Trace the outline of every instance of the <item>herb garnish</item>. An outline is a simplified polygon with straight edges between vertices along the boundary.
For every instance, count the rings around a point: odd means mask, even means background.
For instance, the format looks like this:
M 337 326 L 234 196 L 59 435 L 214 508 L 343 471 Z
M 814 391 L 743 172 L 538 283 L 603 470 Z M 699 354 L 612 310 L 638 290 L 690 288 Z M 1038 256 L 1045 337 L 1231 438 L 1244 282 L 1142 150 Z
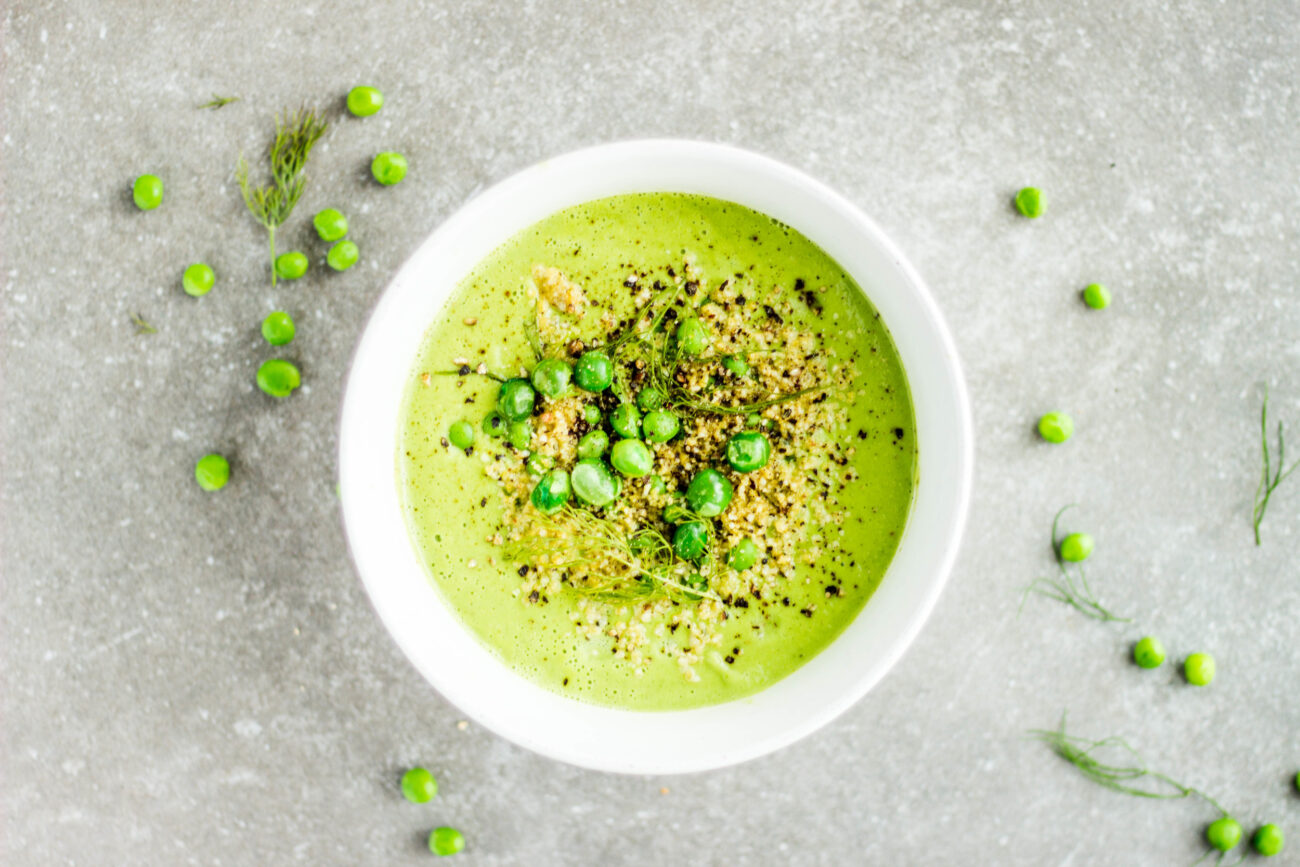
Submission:
M 209 101 L 197 107 L 201 109 L 211 109 L 215 110 L 233 102 L 238 101 L 242 98 L 238 96 L 221 96 L 214 93 Z
M 1063 513 L 1075 504 L 1071 504 L 1059 509 L 1052 523 L 1051 542 L 1060 578 L 1038 578 L 1027 586 L 1022 597 L 1021 607 L 1032 592 L 1070 605 L 1086 616 L 1104 622 L 1131 622 L 1130 618 L 1119 617 L 1103 606 L 1089 585 L 1082 565 L 1076 563 L 1077 576 L 1070 571 L 1060 552 L 1060 538 L 1058 534 L 1059 519 Z
M 303 193 L 306 180 L 305 167 L 313 146 L 327 130 L 329 124 L 313 109 L 302 108 L 292 114 L 277 115 L 275 122 L 275 137 L 268 154 L 272 184 L 260 187 L 250 186 L 248 162 L 241 156 L 235 173 L 246 204 L 253 217 L 268 230 L 272 286 L 276 285 L 277 277 L 275 267 L 275 230 L 288 219 Z
M 1261 439 L 1262 461 L 1261 477 L 1255 496 L 1253 515 L 1254 538 L 1257 546 L 1261 544 L 1260 528 L 1272 493 L 1300 464 L 1299 459 L 1289 467 L 1285 467 L 1284 425 L 1280 420 L 1276 427 L 1277 447 L 1276 472 L 1272 466 L 1268 438 L 1268 409 L 1269 391 L 1266 383 L 1261 411 Z
M 132 314 L 131 319 L 132 323 L 136 328 L 136 334 L 141 335 L 154 334 L 158 333 L 157 328 L 147 321 L 139 312 Z

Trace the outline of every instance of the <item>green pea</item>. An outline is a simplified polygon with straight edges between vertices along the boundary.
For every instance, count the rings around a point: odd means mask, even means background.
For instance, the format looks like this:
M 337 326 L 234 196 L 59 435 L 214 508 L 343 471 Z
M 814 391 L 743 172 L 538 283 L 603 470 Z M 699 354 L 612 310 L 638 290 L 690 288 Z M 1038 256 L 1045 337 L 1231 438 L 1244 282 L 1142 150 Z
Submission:
M 591 350 L 581 354 L 574 367 L 574 379 L 579 387 L 588 391 L 598 393 L 610 387 L 613 379 L 613 367 L 611 359 L 603 350 Z
M 499 390 L 497 400 L 497 409 L 507 421 L 515 421 L 530 417 L 534 411 L 535 392 L 528 380 L 521 378 L 512 378 L 502 383 Z
M 534 452 L 525 459 L 525 468 L 530 475 L 537 476 L 542 476 L 554 466 L 555 460 L 550 456 Z
M 524 419 L 509 421 L 507 429 L 507 441 L 516 449 L 522 450 L 528 448 L 531 442 L 533 431 L 530 419 Z
M 1088 307 L 1099 310 L 1107 308 L 1111 301 L 1111 293 L 1104 285 L 1097 283 L 1091 283 L 1083 291 L 1083 299 Z
M 1059 551 L 1062 560 L 1069 562 L 1080 562 L 1087 559 L 1095 548 L 1095 542 L 1091 535 L 1084 533 L 1071 533 L 1062 540 Z
M 227 484 L 230 473 L 229 461 L 222 455 L 214 453 L 206 455 L 198 460 L 195 466 L 195 478 L 200 487 L 206 491 L 218 491 Z
M 693 561 L 699 559 L 704 553 L 708 546 L 709 540 L 709 533 L 708 526 L 702 521 L 690 521 L 678 525 L 674 533 L 672 545 L 676 555 L 684 560 Z
M 1270 823 L 1261 826 L 1256 830 L 1252 838 L 1252 845 L 1256 852 L 1263 856 L 1273 856 L 1279 854 L 1284 848 L 1284 835 L 1282 829 L 1274 824 Z
M 422 767 L 414 767 L 404 773 L 401 779 L 401 789 L 404 796 L 408 801 L 418 804 L 426 803 L 436 796 L 438 788 L 436 780 L 429 770 Z
M 365 117 L 374 115 L 381 109 L 384 103 L 384 98 L 382 92 L 373 86 L 356 86 L 349 91 L 346 102 L 349 112 L 358 117 Z
M 1017 193 L 1014 200 L 1015 206 L 1022 215 L 1031 219 L 1040 217 L 1046 210 L 1046 199 L 1040 189 L 1032 187 L 1024 187 Z
M 462 420 L 457 420 L 450 425 L 448 433 L 448 438 L 454 446 L 463 450 L 471 447 L 474 441 L 474 428 L 468 421 Z
M 692 316 L 682 321 L 678 327 L 676 336 L 678 346 L 686 355 L 697 356 L 706 350 L 712 341 L 707 327 L 697 316 Z
M 1047 413 L 1040 418 L 1038 424 L 1038 430 L 1042 438 L 1048 442 L 1061 444 L 1071 438 L 1074 431 L 1074 423 L 1071 417 L 1063 412 L 1056 411 Z
M 746 416 L 745 423 L 746 427 L 751 429 L 759 427 L 763 420 L 762 416 L 756 413 L 751 413 Z
M 133 185 L 133 198 L 136 205 L 140 210 L 153 210 L 161 205 L 163 197 L 163 182 L 157 175 L 145 174 L 136 178 Z
M 1209 653 L 1193 653 L 1186 658 L 1184 665 L 1184 674 L 1189 683 L 1196 686 L 1205 686 L 1211 683 L 1215 676 L 1215 660 Z
M 439 856 L 449 856 L 457 854 L 464 849 L 465 843 L 463 833 L 451 827 L 440 827 L 431 831 L 428 844 L 430 851 Z
M 702 593 L 707 590 L 709 585 L 707 578 L 698 572 L 695 572 L 688 575 L 682 579 L 682 583 L 687 589 L 686 595 L 695 599 L 701 598 Z
M 211 267 L 203 263 L 195 263 L 188 266 L 183 273 L 182 284 L 184 291 L 192 297 L 200 297 L 208 293 L 213 287 L 215 283 L 215 273 Z
M 569 501 L 571 493 L 569 473 L 562 469 L 553 469 L 543 475 L 533 490 L 530 499 L 534 507 L 545 514 L 553 514 L 561 509 Z
M 290 251 L 279 255 L 275 260 L 274 267 L 276 274 L 279 278 L 291 280 L 300 278 L 308 271 L 309 263 L 306 255 L 298 251 Z
M 481 426 L 483 431 L 488 435 L 495 438 L 499 438 L 505 436 L 507 432 L 507 423 L 498 411 L 494 411 L 484 418 Z
M 1152 636 L 1145 636 L 1134 645 L 1133 656 L 1135 662 L 1140 668 L 1151 669 L 1160 666 L 1166 658 L 1166 652 L 1161 640 Z
M 300 372 L 294 364 L 288 361 L 280 359 L 271 359 L 264 362 L 257 371 L 256 380 L 260 389 L 269 396 L 280 398 L 287 397 L 300 386 L 301 382 Z
M 743 538 L 735 545 L 728 554 L 727 559 L 728 566 L 735 571 L 742 572 L 750 568 L 757 562 L 759 555 L 759 548 L 750 538 Z
M 339 240 L 346 236 L 349 227 L 346 216 L 338 210 L 333 208 L 326 208 L 317 213 L 313 219 L 313 224 L 319 236 L 323 241 L 332 242 Z
M 1228 816 L 1224 816 L 1209 825 L 1206 831 L 1206 840 L 1216 850 L 1226 852 L 1238 845 L 1242 836 L 1242 829 L 1240 824 L 1234 819 Z
M 659 474 L 652 477 L 650 484 L 650 492 L 655 495 L 661 495 L 665 493 L 666 489 L 666 484 L 663 478 Z
M 673 524 L 679 524 L 692 519 L 690 512 L 678 503 L 671 503 L 664 508 L 662 515 L 664 521 Z
M 355 265 L 359 257 L 359 250 L 355 242 L 348 240 L 341 240 L 334 244 L 327 253 L 327 264 L 335 271 L 345 271 Z
M 723 367 L 737 377 L 745 377 L 750 371 L 750 366 L 742 357 L 735 355 L 724 356 L 721 362 Z
M 263 321 L 261 328 L 262 335 L 268 343 L 275 346 L 284 345 L 292 341 L 296 333 L 295 325 L 290 315 L 282 311 L 275 311 L 268 315 Z
M 573 493 L 581 500 L 593 506 L 602 507 L 613 501 L 618 495 L 620 487 L 618 480 L 603 462 L 597 459 L 582 459 L 575 464 L 570 477 Z
M 631 403 L 623 403 L 618 405 L 612 413 L 610 419 L 611 426 L 616 433 L 625 438 L 639 438 L 641 430 L 641 416 L 635 405 Z
M 641 477 L 649 474 L 652 468 L 653 460 L 650 450 L 644 443 L 636 439 L 622 439 L 613 445 L 610 461 L 613 467 L 625 477 Z
M 531 376 L 532 384 L 537 391 L 550 398 L 558 398 L 567 393 L 571 375 L 571 368 L 567 363 L 559 359 L 544 359 L 534 369 Z
M 663 405 L 666 399 L 664 392 L 657 388 L 653 387 L 648 387 L 643 389 L 637 394 L 636 401 L 638 408 L 644 412 L 648 412 L 660 409 Z
M 719 515 L 729 504 L 733 495 L 732 485 L 722 474 L 713 469 L 705 469 L 696 474 L 689 484 L 686 493 L 687 504 L 691 510 L 703 517 L 713 517 Z
M 577 448 L 577 453 L 580 458 L 594 459 L 602 457 L 609 446 L 609 436 L 602 430 L 591 430 L 580 439 Z
M 746 431 L 732 436 L 727 445 L 726 450 L 727 459 L 731 467 L 738 472 L 747 473 L 758 470 L 767 465 L 771 452 L 771 444 L 762 433 Z
M 585 404 L 582 409 L 584 421 L 590 426 L 598 425 L 602 419 L 602 413 L 598 407 L 592 404 Z
M 659 443 L 666 442 L 674 437 L 680 430 L 680 421 L 675 414 L 667 410 L 654 410 L 646 415 L 642 425 L 645 437 L 649 441 Z
M 408 168 L 408 162 L 403 154 L 396 152 L 381 152 L 373 158 L 371 168 L 372 175 L 377 182 L 385 186 L 395 185 L 404 179 Z

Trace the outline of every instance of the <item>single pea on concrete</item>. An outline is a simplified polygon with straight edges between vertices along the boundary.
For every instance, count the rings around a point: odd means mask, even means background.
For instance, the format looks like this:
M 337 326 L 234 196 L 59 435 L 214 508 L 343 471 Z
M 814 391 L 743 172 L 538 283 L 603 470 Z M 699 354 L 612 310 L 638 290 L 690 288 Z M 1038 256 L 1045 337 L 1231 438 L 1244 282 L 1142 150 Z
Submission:
M 1252 837 L 1252 845 L 1258 854 L 1265 856 L 1275 856 L 1283 851 L 1285 839 L 1282 829 L 1275 824 L 1269 823 L 1259 827 Z
M 278 346 L 287 344 L 294 339 L 296 332 L 295 324 L 289 314 L 283 311 L 274 311 L 263 320 L 261 331 L 264 338 L 271 345 Z
M 291 362 L 280 359 L 272 359 L 265 362 L 259 367 L 256 378 L 259 388 L 268 395 L 277 398 L 283 398 L 288 396 L 301 385 L 301 377 L 298 368 Z
M 1094 309 L 1099 310 L 1107 308 L 1111 302 L 1111 294 L 1109 289 L 1100 283 L 1093 283 L 1086 286 L 1082 293 L 1083 300 L 1088 307 Z
M 1136 664 L 1143 669 L 1152 669 L 1160 666 L 1166 658 L 1166 651 L 1161 641 L 1153 636 L 1146 636 L 1135 643 L 1133 650 L 1133 657 Z
M 301 278 L 309 268 L 309 261 L 306 255 L 299 251 L 288 251 L 277 256 L 274 265 L 277 276 L 282 279 L 292 280 Z
M 313 219 L 313 225 L 319 237 L 326 242 L 333 242 L 341 239 L 346 236 L 349 227 L 346 216 L 338 210 L 333 208 L 326 208 L 317 213 Z
M 408 801 L 418 804 L 426 803 L 436 796 L 438 789 L 436 780 L 432 773 L 422 767 L 414 767 L 404 773 L 401 779 L 401 789 L 404 796 Z
M 212 268 L 205 263 L 195 263 L 188 266 L 183 273 L 182 280 L 182 286 L 187 295 L 194 297 L 200 297 L 208 293 L 215 284 L 215 274 Z
M 1197 686 L 1206 686 L 1212 682 L 1216 673 L 1215 659 L 1208 653 L 1198 652 L 1188 656 L 1184 663 L 1184 673 L 1188 683 Z
M 1242 837 L 1242 828 L 1239 822 L 1228 816 L 1224 816 L 1209 825 L 1206 831 L 1206 840 L 1213 848 L 1221 852 L 1227 852 L 1239 844 Z
M 459 853 L 464 849 L 465 841 L 463 834 L 459 831 L 450 827 L 440 827 L 433 830 L 430 834 L 428 843 L 430 851 L 439 856 L 449 856 Z
M 200 487 L 206 491 L 218 491 L 227 484 L 230 474 L 230 468 L 228 460 L 222 455 L 214 453 L 201 457 L 195 466 L 195 478 Z
M 384 103 L 384 97 L 380 90 L 372 86 L 356 86 L 349 91 L 346 101 L 349 112 L 357 117 L 367 117 L 376 114 L 382 107 Z
M 133 199 L 136 206 L 141 210 L 154 210 L 162 204 L 164 188 L 162 180 L 158 176 L 151 174 L 145 174 L 136 178 L 133 184 Z
M 408 163 L 404 155 L 397 152 L 381 152 L 373 158 L 371 168 L 372 175 L 377 182 L 385 186 L 395 185 L 402 181 L 407 173 Z
M 1062 560 L 1069 562 L 1080 562 L 1087 559 L 1095 548 L 1095 542 L 1092 536 L 1086 533 L 1071 533 L 1064 538 L 1060 545 L 1059 552 Z
M 1074 421 L 1066 412 L 1054 411 L 1043 415 L 1038 422 L 1038 432 L 1045 441 L 1056 444 L 1063 443 L 1071 437 L 1074 431 Z
M 1034 187 L 1023 187 L 1015 196 L 1014 203 L 1017 210 L 1024 216 L 1031 219 L 1039 218 L 1046 211 L 1046 199 L 1042 191 Z
M 327 264 L 335 271 L 345 271 L 355 265 L 359 258 L 359 250 L 355 242 L 348 240 L 341 240 L 333 245 L 327 254 Z

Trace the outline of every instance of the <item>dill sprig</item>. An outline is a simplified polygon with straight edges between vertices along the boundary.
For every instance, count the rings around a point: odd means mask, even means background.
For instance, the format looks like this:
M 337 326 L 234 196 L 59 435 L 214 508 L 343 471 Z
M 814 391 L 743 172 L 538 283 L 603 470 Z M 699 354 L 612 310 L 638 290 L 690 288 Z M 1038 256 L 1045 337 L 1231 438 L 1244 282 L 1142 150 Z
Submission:
M 141 335 L 154 334 L 158 333 L 158 329 L 146 320 L 141 313 L 137 312 L 132 314 L 131 319 L 133 325 L 135 326 L 137 335 Z
M 198 106 L 201 109 L 211 109 L 215 110 L 241 99 L 239 96 L 222 96 L 214 93 L 209 101 Z
M 1261 440 L 1262 462 L 1261 475 L 1255 496 L 1253 515 L 1254 538 L 1257 546 L 1261 544 L 1260 528 L 1272 493 L 1300 464 L 1300 459 L 1292 463 L 1290 467 L 1285 467 L 1285 454 L 1284 425 L 1280 420 L 1276 426 L 1277 449 L 1276 469 L 1272 465 L 1268 437 L 1268 408 L 1269 392 L 1265 384 L 1261 414 Z
M 328 128 L 328 124 L 315 109 L 302 108 L 293 113 L 277 114 L 275 121 L 275 136 L 268 153 L 272 183 L 258 187 L 250 185 L 248 162 L 240 155 L 236 175 L 246 204 L 253 217 L 268 230 L 272 286 L 276 285 L 275 255 L 275 232 L 289 217 L 304 191 L 306 179 L 305 168 L 312 148 Z
M 1075 504 L 1070 504 L 1058 510 L 1052 524 L 1051 543 L 1060 578 L 1039 578 L 1030 583 L 1024 590 L 1021 601 L 1021 610 L 1030 593 L 1044 596 L 1071 606 L 1086 616 L 1104 622 L 1130 622 L 1131 618 L 1120 617 L 1104 607 L 1088 583 L 1084 569 L 1081 564 L 1077 564 L 1077 575 L 1070 571 L 1060 553 L 1059 520 L 1063 513 Z

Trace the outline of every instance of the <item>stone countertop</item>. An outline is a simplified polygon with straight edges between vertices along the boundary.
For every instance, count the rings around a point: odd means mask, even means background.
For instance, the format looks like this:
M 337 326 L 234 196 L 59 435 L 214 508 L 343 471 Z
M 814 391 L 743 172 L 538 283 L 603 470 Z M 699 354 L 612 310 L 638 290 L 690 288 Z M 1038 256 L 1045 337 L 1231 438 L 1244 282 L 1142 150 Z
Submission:
M 1157 767 L 1211 792 L 1247 825 L 1277 821 L 1293 838 L 1280 863 L 1300 864 L 1300 796 L 1288 781 L 1299 769 L 1300 480 L 1278 490 L 1258 549 L 1250 534 L 1262 382 L 1272 384 L 1274 414 L 1300 430 L 1300 10 L 1294 4 L 806 3 L 179 3 L 169 0 L 73 4 L 14 1 L 3 13 L 0 273 L 3 277 L 3 492 L 0 503 L 0 861 L 11 864 L 427 864 L 424 835 L 440 823 L 465 831 L 465 865 L 768 864 L 1119 865 L 1191 863 L 1213 812 L 1193 802 L 1134 801 L 1092 785 L 1022 733 L 1069 715 L 1079 733 L 1126 735 Z M 646 135 L 732 142 L 782 159 L 835 186 L 877 219 L 926 277 L 952 326 L 966 365 L 978 434 L 976 487 L 967 535 L 951 583 L 920 639 L 877 689 L 833 724 L 790 749 L 730 770 L 677 778 L 628 778 L 576 770 L 529 754 L 462 720 L 409 666 L 374 615 L 347 559 L 334 493 L 337 404 L 351 348 L 386 280 L 428 232 L 477 190 L 536 160 L 586 144 Z M 264 235 L 246 214 L 231 173 L 238 153 L 262 148 L 274 110 L 316 100 L 335 110 L 355 83 L 380 85 L 388 102 L 374 119 L 340 122 L 314 158 L 313 180 L 282 244 L 314 250 L 306 214 L 341 203 L 363 253 L 355 270 L 268 287 Z M 1100 594 L 1135 623 L 1101 625 L 1047 600 L 1031 598 L 1017 618 L 1021 587 L 1050 568 L 1049 522 L 1068 502 L 1099 541 L 1089 574 Z M 305 386 L 286 404 L 255 391 L 261 317 L 274 308 L 294 314 Z M 1132 640 L 1158 633 L 1175 659 L 1202 648 L 1218 657 L 1219 677 L 1208 690 L 1183 686 L 1173 665 L 1146 674 L 1126 661 Z M 194 486 L 192 462 L 210 449 L 234 456 L 232 484 L 216 497 Z M 414 762 L 438 774 L 440 797 L 419 808 L 401 800 L 396 776 Z M 370 154 L 401 149 L 412 166 L 400 187 L 381 189 L 365 178 Z M 1062 448 L 1035 439 L 1034 418 L 1059 407 L 1075 415 L 1078 434 Z M 167 182 L 165 206 L 145 215 L 129 204 L 131 178 L 149 170 Z M 179 291 L 180 270 L 197 259 L 215 266 L 218 288 L 197 302 Z M 1048 194 L 1048 215 L 1028 222 L 1009 209 L 1012 192 L 1030 182 Z M 1111 286 L 1114 306 L 1093 313 L 1077 297 L 1092 280 Z M 216 112 L 195 108 L 213 92 L 243 97 Z M 138 337 L 134 312 L 158 328 Z

